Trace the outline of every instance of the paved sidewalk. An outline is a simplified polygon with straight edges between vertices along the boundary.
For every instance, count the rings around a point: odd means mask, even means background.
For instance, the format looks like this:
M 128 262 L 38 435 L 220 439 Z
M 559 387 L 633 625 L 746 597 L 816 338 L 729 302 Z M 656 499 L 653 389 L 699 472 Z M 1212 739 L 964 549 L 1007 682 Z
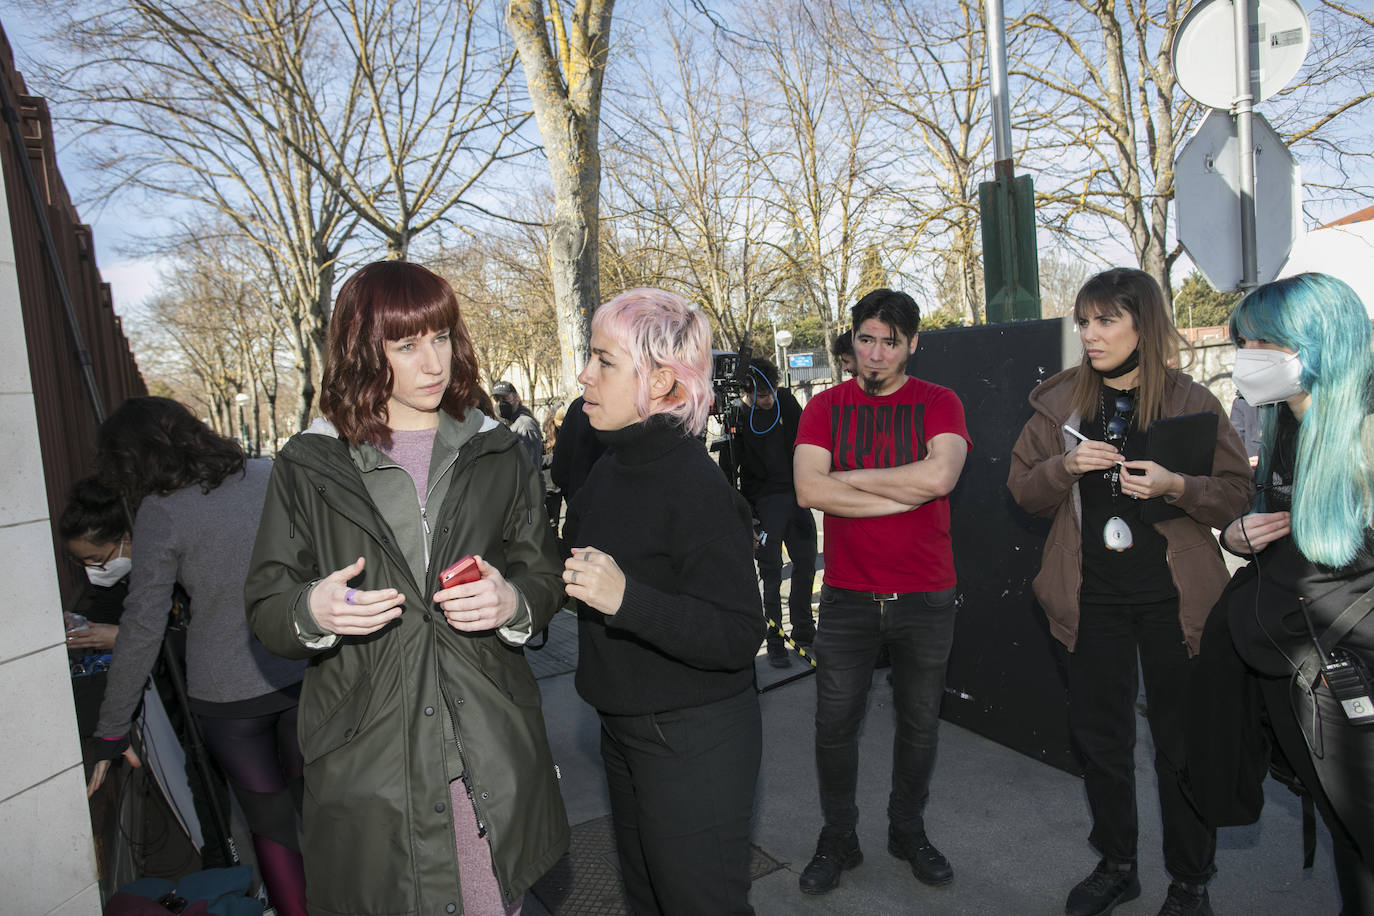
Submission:
M 752 840 L 766 858 L 780 865 L 755 881 L 750 899 L 759 916 L 804 916 L 808 914 L 1060 914 L 1069 888 L 1092 869 L 1097 857 L 1085 840 L 1090 822 L 1080 780 L 951 724 L 942 723 L 940 752 L 927 817 L 929 835 L 955 867 L 955 882 L 943 888 L 926 888 L 912 876 L 908 865 L 887 854 L 885 813 L 894 726 L 890 690 L 882 670 L 876 672 L 861 744 L 859 797 L 864 864 L 845 874 L 837 890 L 817 898 L 799 892 L 796 878 L 811 856 L 820 825 L 813 754 L 814 681 L 808 677 L 763 694 L 764 756 Z M 1270 780 L 1261 824 L 1222 831 L 1211 895 L 1216 913 L 1255 916 L 1337 913 L 1339 908 L 1328 838 L 1320 827 L 1316 867 L 1308 873 L 1301 868 L 1301 817 L 1296 797 Z M 599 753 L 597 715 L 576 695 L 571 669 L 576 659 L 576 617 L 566 612 L 555 621 L 544 660 L 531 653 L 544 697 L 544 710 L 575 837 L 596 837 L 594 822 L 610 813 Z M 1140 856 L 1142 897 L 1115 910 L 1116 916 L 1153 916 L 1161 905 L 1168 881 L 1162 867 L 1159 820 L 1148 731 L 1141 718 L 1137 765 L 1141 821 Z M 555 907 L 556 916 L 623 913 L 610 896 L 595 904 L 574 904 L 571 896 Z M 794 654 L 791 669 L 773 670 L 762 655 L 755 661 L 760 684 L 769 684 L 803 670 Z M 533 895 L 526 896 L 525 916 L 547 916 L 550 911 Z M 614 868 L 614 856 L 599 848 L 596 857 L 606 868 Z

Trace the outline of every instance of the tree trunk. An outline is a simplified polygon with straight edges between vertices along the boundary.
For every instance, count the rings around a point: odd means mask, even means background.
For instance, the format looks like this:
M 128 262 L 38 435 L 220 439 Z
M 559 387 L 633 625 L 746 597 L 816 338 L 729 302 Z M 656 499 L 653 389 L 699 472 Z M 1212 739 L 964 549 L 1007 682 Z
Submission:
M 556 193 L 550 245 L 551 265 L 560 349 L 560 395 L 578 390 L 577 375 L 589 350 L 590 318 L 600 301 L 598 254 L 600 167 L 598 140 L 600 100 L 614 0 L 577 0 L 565 25 L 558 6 L 547 16 L 542 0 L 511 0 L 506 18 L 517 48 Z M 558 52 L 551 43 L 546 20 L 554 29 Z

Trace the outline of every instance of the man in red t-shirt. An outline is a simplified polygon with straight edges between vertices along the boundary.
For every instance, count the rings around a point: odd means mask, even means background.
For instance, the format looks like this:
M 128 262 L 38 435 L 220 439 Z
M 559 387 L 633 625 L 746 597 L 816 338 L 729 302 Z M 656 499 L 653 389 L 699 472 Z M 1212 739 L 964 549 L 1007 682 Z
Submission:
M 864 296 L 852 309 L 857 377 L 815 395 L 803 411 L 794 452 L 794 484 L 799 505 L 823 510 L 825 569 L 816 642 L 817 670 L 816 751 L 823 824 L 815 855 L 798 880 L 803 893 L 822 894 L 838 886 L 841 871 L 863 861 L 856 833 L 858 814 L 855 798 L 858 764 L 858 738 L 879 647 L 889 648 L 897 720 L 889 813 L 888 851 L 910 862 L 917 879 L 934 886 L 953 880 L 952 867 L 926 836 L 923 817 L 936 750 L 939 712 L 955 619 L 955 575 L 951 546 L 948 495 L 958 481 L 970 443 L 961 402 L 951 390 L 906 375 L 906 364 L 918 345 L 919 309 L 908 295 L 881 288 Z

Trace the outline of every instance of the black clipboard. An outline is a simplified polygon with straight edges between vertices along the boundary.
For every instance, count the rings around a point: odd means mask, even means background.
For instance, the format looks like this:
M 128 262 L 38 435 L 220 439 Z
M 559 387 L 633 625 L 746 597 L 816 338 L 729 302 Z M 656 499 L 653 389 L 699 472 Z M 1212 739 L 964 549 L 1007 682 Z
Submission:
M 1218 415 L 1209 411 L 1157 420 L 1149 425 L 1146 458 L 1171 471 L 1192 476 L 1210 476 L 1213 466 L 1218 434 Z M 1161 497 L 1154 497 L 1141 504 L 1141 517 L 1144 522 L 1151 523 L 1184 516 L 1184 511 Z

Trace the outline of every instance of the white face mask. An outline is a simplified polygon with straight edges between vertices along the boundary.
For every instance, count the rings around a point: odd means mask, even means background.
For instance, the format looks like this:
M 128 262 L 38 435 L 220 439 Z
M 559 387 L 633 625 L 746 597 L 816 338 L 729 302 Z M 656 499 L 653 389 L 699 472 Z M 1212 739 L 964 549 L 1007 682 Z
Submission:
M 1239 393 L 1250 404 L 1256 407 L 1269 405 L 1284 401 L 1303 392 L 1300 382 L 1303 366 L 1297 354 L 1271 349 L 1241 349 L 1237 350 L 1233 381 Z
M 123 543 L 121 542 L 116 556 L 107 561 L 100 567 L 86 566 L 85 572 L 89 582 L 93 585 L 107 588 L 115 585 L 130 573 L 132 566 L 132 558 L 123 556 Z

